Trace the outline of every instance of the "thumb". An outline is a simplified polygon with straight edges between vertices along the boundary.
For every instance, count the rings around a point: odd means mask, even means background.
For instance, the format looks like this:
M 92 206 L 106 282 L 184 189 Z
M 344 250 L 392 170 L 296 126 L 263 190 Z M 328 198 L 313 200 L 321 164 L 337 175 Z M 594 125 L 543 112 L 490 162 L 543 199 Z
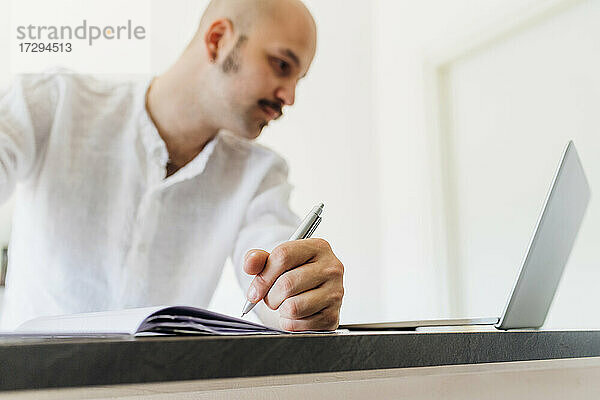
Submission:
M 243 266 L 243 271 L 250 275 L 255 275 L 260 273 L 264 268 L 267 260 L 270 254 L 266 251 L 257 249 L 253 249 L 248 251 L 245 256 Z

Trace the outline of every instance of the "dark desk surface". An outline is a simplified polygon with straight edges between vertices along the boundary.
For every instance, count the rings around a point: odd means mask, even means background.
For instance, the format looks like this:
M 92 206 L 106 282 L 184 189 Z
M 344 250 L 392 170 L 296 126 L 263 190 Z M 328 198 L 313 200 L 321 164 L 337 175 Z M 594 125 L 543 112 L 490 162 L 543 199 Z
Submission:
M 48 340 L 32 339 L 0 339 L 0 390 L 25 389 L 154 382 L 329 372 L 519 361 L 600 356 L 600 331 L 523 331 L 509 332 L 492 331 L 461 333 L 425 333 L 403 332 L 299 335 L 224 337 L 157 337 L 135 338 L 61 339 Z

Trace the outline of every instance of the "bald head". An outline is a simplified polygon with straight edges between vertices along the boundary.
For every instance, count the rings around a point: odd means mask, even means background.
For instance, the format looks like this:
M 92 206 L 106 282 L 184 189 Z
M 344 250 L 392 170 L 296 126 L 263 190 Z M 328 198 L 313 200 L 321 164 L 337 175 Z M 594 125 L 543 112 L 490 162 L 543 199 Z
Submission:
M 254 25 L 258 23 L 283 17 L 294 18 L 303 18 L 311 24 L 316 32 L 316 25 L 311 14 L 304 4 L 299 0 L 212 0 L 207 7 L 204 12 L 200 22 L 198 32 L 201 33 L 210 27 L 213 21 L 220 19 L 228 19 L 232 24 L 237 36 L 247 35 Z

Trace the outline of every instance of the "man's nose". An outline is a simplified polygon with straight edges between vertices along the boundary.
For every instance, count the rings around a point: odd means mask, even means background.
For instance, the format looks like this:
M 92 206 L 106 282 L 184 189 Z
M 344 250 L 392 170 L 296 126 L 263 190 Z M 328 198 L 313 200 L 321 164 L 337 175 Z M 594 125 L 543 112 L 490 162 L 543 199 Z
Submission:
M 276 97 L 285 105 L 290 106 L 294 104 L 295 100 L 295 90 L 296 86 L 294 82 L 287 85 L 279 87 L 276 92 Z

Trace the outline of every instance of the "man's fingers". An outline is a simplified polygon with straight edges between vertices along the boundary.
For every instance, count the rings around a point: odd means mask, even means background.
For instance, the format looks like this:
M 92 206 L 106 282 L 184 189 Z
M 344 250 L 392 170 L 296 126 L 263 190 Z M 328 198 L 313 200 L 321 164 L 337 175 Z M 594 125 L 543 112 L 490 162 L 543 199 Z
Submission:
M 339 325 L 339 314 L 336 307 L 329 307 L 309 317 L 301 319 L 296 319 L 280 318 L 280 326 L 283 330 L 290 331 L 308 331 L 331 330 L 337 329 Z
M 255 303 L 262 299 L 270 289 L 278 277 L 286 271 L 309 262 L 317 253 L 321 247 L 315 245 L 316 241 L 323 241 L 319 239 L 303 239 L 301 240 L 291 241 L 283 243 L 272 251 L 267 260 L 263 271 L 255 277 L 248 292 L 248 300 Z
M 270 254 L 264 250 L 254 249 L 247 252 L 244 260 L 243 269 L 247 274 L 254 275 L 258 274 L 263 271 L 267 260 Z
M 282 318 L 295 320 L 309 317 L 331 306 L 339 306 L 341 303 L 341 295 L 337 298 L 335 291 L 329 288 L 333 285 L 325 284 L 315 289 L 310 290 L 285 299 L 279 308 L 279 314 Z
M 321 273 L 321 268 L 315 263 L 307 263 L 298 268 L 287 271 L 278 277 L 264 299 L 265 304 L 270 308 L 274 310 L 278 309 L 285 299 L 299 294 L 317 287 L 326 281 L 328 277 Z

